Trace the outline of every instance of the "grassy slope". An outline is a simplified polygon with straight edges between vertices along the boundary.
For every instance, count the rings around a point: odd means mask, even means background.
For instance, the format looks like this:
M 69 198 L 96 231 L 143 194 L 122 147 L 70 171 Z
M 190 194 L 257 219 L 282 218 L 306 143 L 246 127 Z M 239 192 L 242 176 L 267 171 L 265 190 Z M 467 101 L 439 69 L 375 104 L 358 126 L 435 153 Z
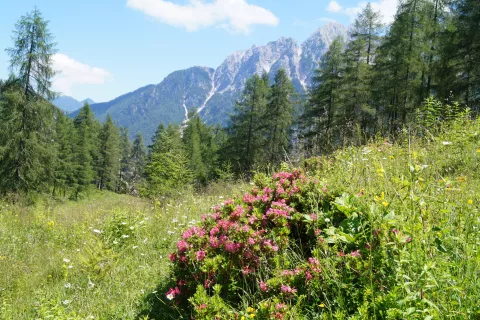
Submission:
M 220 202 L 222 198 L 236 192 L 228 185 L 215 185 L 201 197 L 185 194 L 156 205 L 141 199 L 109 193 L 94 194 L 79 202 L 54 203 L 42 202 L 33 207 L 23 208 L 0 203 L 0 319 L 45 319 L 49 316 L 55 319 L 85 319 L 89 317 L 97 319 L 133 319 L 145 308 L 144 301 L 168 275 L 168 254 L 172 251 L 181 230 L 194 222 L 214 204 Z
M 92 316 L 96 319 L 133 319 L 150 308 L 148 299 L 157 288 L 168 281 L 168 254 L 173 248 L 181 230 L 230 194 L 241 192 L 241 185 L 234 189 L 215 186 L 203 196 L 185 195 L 177 199 L 171 199 L 153 209 L 151 204 L 140 199 L 110 194 L 99 194 L 78 203 L 70 202 L 59 204 L 42 203 L 30 208 L 13 207 L 2 204 L 0 208 L 0 319 L 18 319 L 45 318 L 50 315 L 57 319 L 73 318 L 77 314 L 80 320 Z M 443 317 L 465 319 L 479 317 L 477 303 L 480 299 L 480 254 L 477 249 L 480 244 L 480 121 L 467 123 L 459 123 L 438 138 L 429 142 L 420 142 L 406 135 L 400 144 L 394 145 L 381 141 L 364 147 L 343 149 L 328 159 L 319 159 L 318 175 L 333 188 L 363 195 L 372 202 L 381 203 L 388 208 L 395 226 L 412 237 L 411 247 L 403 252 L 397 273 L 391 276 L 398 278 L 398 297 L 405 300 L 422 298 Z M 412 310 L 420 315 L 423 310 Z M 94 229 L 103 231 L 99 235 Z

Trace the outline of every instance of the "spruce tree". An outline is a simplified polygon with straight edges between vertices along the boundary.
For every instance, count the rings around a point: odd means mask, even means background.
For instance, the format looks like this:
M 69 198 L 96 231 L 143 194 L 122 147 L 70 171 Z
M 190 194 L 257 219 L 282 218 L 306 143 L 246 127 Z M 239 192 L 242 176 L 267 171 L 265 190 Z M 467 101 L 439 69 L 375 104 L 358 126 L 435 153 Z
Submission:
M 341 106 L 342 98 L 341 94 L 342 72 L 344 69 L 344 58 L 343 53 L 344 45 L 344 41 L 340 36 L 332 42 L 329 49 L 322 58 L 318 69 L 313 79 L 313 87 L 309 94 L 309 99 L 303 117 L 305 134 L 313 148 L 313 152 L 325 152 L 331 150 L 332 146 L 339 143 L 339 135 L 337 130 L 338 118 Z
M 6 50 L 10 57 L 10 68 L 12 72 L 21 82 L 22 90 L 28 101 L 31 96 L 39 95 L 49 100 L 55 98 L 55 93 L 50 90 L 52 79 L 56 72 L 52 69 L 52 58 L 56 51 L 52 35 L 48 29 L 48 21 L 44 20 L 39 10 L 35 7 L 34 10 L 21 17 L 15 26 L 14 34 L 13 38 L 15 46 Z
M 179 127 L 175 125 L 170 124 L 165 130 L 159 131 L 152 147 L 150 153 L 145 169 L 146 179 L 146 185 L 142 192 L 144 195 L 153 197 L 158 196 L 165 196 L 179 191 L 186 187 L 192 180 L 192 172 L 188 167 L 188 163 L 181 136 Z
M 291 128 L 293 121 L 293 100 L 294 88 L 285 70 L 280 69 L 275 76 L 273 84 L 270 91 L 270 98 L 266 110 L 264 121 L 266 125 L 266 143 L 268 155 L 268 161 L 275 166 L 285 159 L 285 154 L 290 150 L 291 134 Z
M 229 140 L 226 152 L 230 154 L 232 161 L 236 166 L 238 172 L 250 172 L 254 166 L 263 163 L 263 154 L 260 149 L 264 144 L 264 133 L 265 127 L 262 121 L 262 117 L 264 116 L 269 94 L 268 77 L 256 75 L 247 80 L 241 98 L 236 103 L 233 115 L 231 115 L 231 125 L 229 129 Z
M 374 11 L 369 3 L 358 16 L 355 21 L 350 33 L 350 41 L 347 46 L 345 53 L 345 67 L 342 88 L 344 92 L 343 97 L 341 117 L 342 135 L 342 141 L 351 140 L 354 134 L 354 130 L 358 127 L 364 132 L 372 132 L 374 126 L 375 110 L 372 105 L 371 89 L 373 74 L 373 67 L 376 54 L 376 50 L 379 44 L 380 36 L 383 27 L 380 20 L 380 13 Z
M 100 190 L 106 190 L 115 191 L 118 185 L 117 184 L 119 178 L 120 164 L 120 140 L 118 128 L 115 125 L 110 115 L 107 115 L 107 118 L 102 127 L 100 132 L 99 139 L 100 145 L 99 154 L 98 177 L 98 186 Z
M 119 131 L 120 131 L 120 168 L 119 172 L 117 192 L 123 193 L 128 192 L 130 188 L 132 183 L 133 176 L 132 161 L 132 144 L 129 138 L 128 133 L 128 128 L 122 126 Z
M 65 197 L 67 189 L 74 185 L 74 171 L 73 156 L 74 130 L 73 121 L 61 111 L 57 109 L 55 117 L 56 121 L 55 140 L 56 153 L 55 162 L 52 164 L 54 168 L 54 175 L 52 195 L 54 196 L 58 193 Z
M 146 156 L 146 149 L 144 143 L 142 134 L 138 133 L 135 138 L 132 148 L 131 155 L 131 160 L 130 160 L 132 171 L 132 187 L 135 188 L 132 192 L 136 193 L 136 189 L 135 187 L 141 183 L 143 179 L 145 166 Z
M 95 182 L 97 165 L 95 161 L 98 157 L 98 123 L 95 121 L 93 113 L 88 103 L 85 104 L 74 119 L 75 134 L 74 138 L 73 151 L 74 179 L 74 198 L 77 199 L 79 195 L 87 189 L 89 185 Z
M 39 10 L 36 9 L 24 16 L 16 24 L 13 37 L 14 43 L 13 47 L 6 50 L 10 58 L 10 69 L 13 77 L 2 86 L 2 94 L 0 100 L 0 167 L 1 172 L 0 192 L 27 192 L 33 190 L 38 191 L 45 190 L 53 180 L 53 167 L 46 165 L 55 162 L 54 137 L 54 107 L 46 100 L 55 96 L 51 89 L 51 80 L 54 74 L 52 67 L 52 56 L 55 52 L 55 45 L 52 41 L 52 37 L 48 30 L 48 23 L 42 17 Z

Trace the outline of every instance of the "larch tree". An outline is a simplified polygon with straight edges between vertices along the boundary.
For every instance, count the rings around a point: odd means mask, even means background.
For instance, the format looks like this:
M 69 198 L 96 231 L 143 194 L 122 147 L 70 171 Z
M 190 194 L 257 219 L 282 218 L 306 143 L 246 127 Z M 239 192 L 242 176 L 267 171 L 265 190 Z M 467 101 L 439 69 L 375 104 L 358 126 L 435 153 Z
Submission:
M 55 52 L 55 44 L 48 29 L 48 22 L 43 19 L 41 13 L 36 9 L 22 17 L 15 26 L 13 38 L 13 47 L 6 50 L 10 58 L 11 81 L 7 81 L 3 86 L 0 104 L 0 131 L 2 135 L 0 139 L 0 164 L 2 176 L 1 188 L 3 192 L 19 192 L 38 191 L 48 188 L 53 178 L 53 169 L 45 164 L 54 162 L 55 152 L 53 143 L 55 132 L 54 117 L 54 108 L 46 99 L 54 98 L 55 94 L 51 90 L 51 80 L 55 73 L 52 64 L 52 57 Z
M 291 137 L 291 129 L 293 122 L 293 102 L 294 88 L 285 70 L 280 69 L 275 76 L 273 85 L 271 86 L 269 100 L 268 104 L 265 111 L 264 121 L 266 124 L 266 148 L 268 160 L 272 165 L 277 165 L 283 160 L 285 160 L 285 155 L 290 151 Z
M 119 178 L 120 164 L 120 141 L 119 130 L 115 125 L 110 115 L 107 115 L 107 118 L 100 131 L 99 140 L 100 149 L 99 150 L 98 179 L 98 186 L 100 190 L 106 190 L 115 191 L 117 188 L 117 183 Z

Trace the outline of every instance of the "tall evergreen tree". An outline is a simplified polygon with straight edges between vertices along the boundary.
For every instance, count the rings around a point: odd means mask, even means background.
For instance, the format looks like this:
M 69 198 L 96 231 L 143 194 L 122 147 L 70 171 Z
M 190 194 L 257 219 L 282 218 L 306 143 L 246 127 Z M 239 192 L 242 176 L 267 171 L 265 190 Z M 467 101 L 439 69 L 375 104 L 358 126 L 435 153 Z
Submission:
M 4 89 L 0 99 L 0 176 L 0 192 L 22 192 L 47 190 L 53 177 L 52 167 L 48 165 L 55 161 L 55 151 L 52 143 L 54 139 L 53 106 L 47 101 L 42 98 L 38 98 L 27 100 L 21 87 L 14 85 Z
M 429 43 L 426 39 L 430 4 L 427 0 L 405 0 L 400 2 L 395 20 L 389 30 L 382 45 L 378 50 L 379 55 L 377 62 L 376 82 L 373 86 L 377 88 L 379 108 L 384 112 L 384 125 L 392 134 L 408 121 L 407 115 L 413 115 L 425 97 L 424 86 L 428 66 L 426 56 L 429 51 Z
M 364 132 L 371 131 L 373 126 L 373 121 L 375 117 L 375 110 L 372 105 L 371 89 L 373 74 L 373 67 L 376 54 L 376 50 L 379 44 L 380 36 L 383 27 L 380 18 L 380 13 L 374 11 L 369 2 L 356 19 L 350 33 L 350 41 L 347 46 L 345 53 L 345 64 L 344 77 L 342 83 L 344 93 L 343 95 L 341 123 L 343 140 L 352 138 L 355 129 L 358 125 Z
M 213 127 L 205 125 L 198 114 L 194 111 L 189 114 L 189 120 L 185 127 L 183 134 L 183 139 L 190 167 L 197 183 L 205 184 L 214 177 L 218 158 L 218 149 L 215 140 Z
M 74 184 L 75 188 L 74 196 L 76 200 L 80 193 L 84 192 L 95 180 L 96 172 L 96 165 L 95 161 L 98 157 L 98 124 L 94 118 L 94 116 L 88 103 L 85 104 L 74 119 L 75 134 L 73 148 Z
M 10 57 L 10 68 L 13 73 L 20 80 L 23 91 L 28 101 L 31 96 L 39 95 L 49 100 L 55 98 L 55 93 L 50 90 L 52 78 L 55 74 L 52 65 L 52 57 L 56 52 L 55 45 L 52 34 L 48 31 L 48 21 L 44 20 L 39 10 L 36 8 L 20 18 L 15 27 L 13 39 L 15 46 L 6 50 Z
M 54 168 L 54 175 L 52 195 L 54 196 L 58 193 L 65 196 L 68 188 L 73 186 L 74 182 L 73 148 L 74 138 L 74 130 L 73 121 L 60 110 L 56 110 L 55 120 L 56 119 L 55 141 L 56 153 L 55 161 L 52 165 Z
M 181 136 L 179 127 L 171 124 L 163 131 L 158 131 L 159 134 L 155 140 L 150 152 L 150 154 L 145 168 L 146 180 L 146 186 L 142 193 L 148 196 L 164 196 L 182 189 L 192 181 L 192 173 L 188 166 L 188 161 L 185 152 Z
M 309 94 L 309 98 L 303 118 L 307 137 L 311 140 L 314 147 L 319 150 L 314 150 L 314 152 L 324 152 L 329 150 L 333 144 L 338 144 L 338 133 L 336 129 L 337 121 L 342 99 L 341 93 L 342 71 L 344 68 L 344 58 L 343 53 L 344 45 L 344 41 L 340 36 L 332 42 L 329 49 L 322 58 L 319 67 L 313 80 L 313 87 Z
M 142 181 L 144 173 L 146 157 L 146 149 L 144 143 L 142 134 L 138 133 L 133 143 L 131 154 L 131 158 L 130 162 L 132 167 L 132 181 L 133 187 L 137 185 Z
M 128 136 L 128 128 L 124 127 L 120 127 L 120 168 L 119 172 L 117 192 L 124 193 L 128 191 L 132 183 L 133 176 L 132 161 L 132 144 Z
M 98 172 L 98 185 L 99 189 L 112 191 L 116 190 L 119 177 L 120 165 L 120 138 L 118 129 L 115 125 L 110 115 L 106 115 L 108 116 L 101 129 L 99 137 L 100 146 Z
M 227 153 L 229 153 L 233 163 L 237 166 L 237 171 L 242 172 L 250 172 L 256 164 L 263 162 L 263 155 L 260 148 L 264 145 L 264 131 L 265 127 L 261 120 L 265 113 L 269 92 L 268 77 L 256 75 L 247 80 L 241 99 L 236 103 L 233 115 L 231 115 L 231 125 L 229 129 L 229 141 L 227 145 Z
M 21 18 L 16 25 L 13 38 L 15 46 L 6 50 L 10 57 L 10 68 L 14 77 L 3 86 L 0 101 L 0 130 L 2 134 L 0 138 L 0 168 L 2 175 L 0 186 L 1 191 L 24 192 L 45 189 L 53 179 L 52 168 L 44 164 L 54 163 L 55 151 L 52 142 L 54 138 L 54 107 L 44 98 L 50 98 L 54 96 L 50 88 L 54 72 L 52 68 L 52 56 L 55 51 L 55 45 L 48 30 L 48 24 L 42 17 L 37 9 Z
M 268 161 L 275 166 L 285 159 L 285 153 L 288 153 L 290 148 L 291 136 L 291 128 L 293 121 L 293 100 L 294 88 L 285 70 L 280 69 L 275 76 L 273 84 L 270 91 L 270 97 L 264 118 L 267 127 L 266 130 L 266 143 L 268 155 Z

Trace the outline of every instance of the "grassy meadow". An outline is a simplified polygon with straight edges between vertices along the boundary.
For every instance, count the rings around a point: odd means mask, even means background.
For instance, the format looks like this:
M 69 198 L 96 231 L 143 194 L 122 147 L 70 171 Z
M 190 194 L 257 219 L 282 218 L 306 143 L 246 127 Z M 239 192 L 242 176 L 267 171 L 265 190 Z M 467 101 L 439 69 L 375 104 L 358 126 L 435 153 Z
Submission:
M 93 192 L 80 201 L 38 200 L 35 205 L 23 206 L 2 202 L 0 206 L 0 319 L 174 319 L 182 316 L 173 309 L 167 313 L 166 287 L 171 277 L 169 254 L 174 250 L 183 230 L 199 222 L 202 214 L 208 213 L 213 205 L 219 204 L 232 195 L 240 195 L 251 186 L 243 183 L 217 183 L 200 193 L 184 192 L 175 197 L 154 202 L 130 196 Z M 330 188 L 359 196 L 366 205 L 383 208 L 382 214 L 388 217 L 388 225 L 408 237 L 408 244 L 399 249 L 392 262 L 396 271 L 387 275 L 396 285 L 378 294 L 393 300 L 387 319 L 480 319 L 480 211 L 480 121 L 459 120 L 429 139 L 421 138 L 406 130 L 396 143 L 380 139 L 365 146 L 344 148 L 330 156 L 308 160 L 305 170 Z M 302 317 L 306 319 L 362 319 L 361 313 L 348 315 L 335 308 L 335 301 L 321 302 L 322 313 Z M 233 319 L 243 311 L 237 309 L 219 318 Z M 255 318 L 255 305 L 243 304 L 246 311 Z M 291 313 L 285 318 L 298 319 L 299 313 Z

